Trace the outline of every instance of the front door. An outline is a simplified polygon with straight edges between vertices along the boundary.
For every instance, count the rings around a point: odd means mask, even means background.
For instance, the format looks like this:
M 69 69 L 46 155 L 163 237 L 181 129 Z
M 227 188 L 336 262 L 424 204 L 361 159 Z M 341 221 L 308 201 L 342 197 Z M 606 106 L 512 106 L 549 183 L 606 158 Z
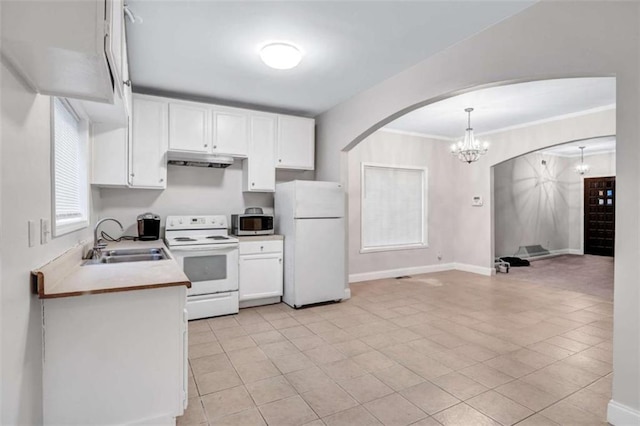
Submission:
M 615 184 L 615 177 L 600 177 L 596 178 L 584 178 L 584 253 L 589 254 L 607 256 L 614 256 L 615 229 L 615 197 L 616 193 Z

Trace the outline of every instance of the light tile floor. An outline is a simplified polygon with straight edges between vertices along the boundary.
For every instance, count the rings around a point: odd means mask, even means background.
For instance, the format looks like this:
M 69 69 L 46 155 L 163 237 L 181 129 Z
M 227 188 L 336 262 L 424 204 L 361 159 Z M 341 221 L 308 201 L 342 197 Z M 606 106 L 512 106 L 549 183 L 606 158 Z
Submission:
M 189 322 L 189 407 L 177 424 L 246 425 L 496 425 L 577 425 L 606 424 L 606 407 L 611 393 L 612 331 L 612 302 L 594 296 L 531 284 L 503 275 L 488 277 L 454 271 L 410 277 L 375 281 L 351 285 L 352 299 L 341 303 L 296 310 L 282 304 L 240 310 L 239 315 Z

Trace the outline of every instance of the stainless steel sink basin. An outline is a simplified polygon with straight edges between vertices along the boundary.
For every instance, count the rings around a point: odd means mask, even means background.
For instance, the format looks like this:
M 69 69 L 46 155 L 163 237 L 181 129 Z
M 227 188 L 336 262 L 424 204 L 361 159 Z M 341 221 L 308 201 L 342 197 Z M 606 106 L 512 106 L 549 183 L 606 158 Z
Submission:
M 113 263 L 122 263 L 144 261 L 154 261 L 168 259 L 164 254 L 140 254 L 138 255 L 129 255 L 107 256 L 103 256 L 96 260 L 99 260 L 99 263 L 104 263 L 108 264 Z
M 169 259 L 164 249 L 160 248 L 152 248 L 150 249 L 127 249 L 109 250 L 101 252 L 99 257 L 87 260 L 83 265 L 113 264 L 146 261 L 155 261 Z
M 121 249 L 102 251 L 102 256 L 120 256 L 143 255 L 164 255 L 164 249 L 160 248 L 148 248 L 142 249 Z

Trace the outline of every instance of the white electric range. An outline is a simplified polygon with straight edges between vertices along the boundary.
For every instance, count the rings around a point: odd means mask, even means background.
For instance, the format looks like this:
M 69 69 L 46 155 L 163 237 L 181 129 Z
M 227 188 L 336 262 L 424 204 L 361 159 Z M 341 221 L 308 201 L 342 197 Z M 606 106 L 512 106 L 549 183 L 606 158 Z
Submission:
M 223 215 L 201 215 L 199 216 L 170 216 L 166 217 L 165 241 L 172 254 L 192 283 L 192 287 L 187 292 L 187 308 L 189 320 L 238 313 L 239 309 L 238 290 L 238 239 L 228 235 L 227 217 Z

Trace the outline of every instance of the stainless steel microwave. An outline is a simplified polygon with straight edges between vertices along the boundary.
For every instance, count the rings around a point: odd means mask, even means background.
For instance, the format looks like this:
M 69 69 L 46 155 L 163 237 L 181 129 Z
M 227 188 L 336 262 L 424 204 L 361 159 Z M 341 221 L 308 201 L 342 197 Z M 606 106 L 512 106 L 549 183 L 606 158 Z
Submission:
M 269 235 L 274 234 L 274 219 L 273 215 L 263 214 L 248 214 L 233 215 L 231 216 L 232 230 L 232 234 L 240 236 L 261 235 Z

